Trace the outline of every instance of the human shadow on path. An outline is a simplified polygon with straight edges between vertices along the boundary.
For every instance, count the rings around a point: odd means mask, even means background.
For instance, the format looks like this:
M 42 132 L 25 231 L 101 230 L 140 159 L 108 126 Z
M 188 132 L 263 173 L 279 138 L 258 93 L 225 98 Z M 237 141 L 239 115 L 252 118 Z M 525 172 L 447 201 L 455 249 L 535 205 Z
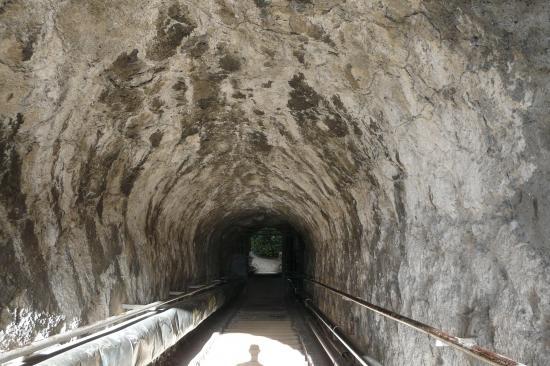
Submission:
M 235 366 L 263 366 L 262 364 L 258 362 L 258 356 L 260 352 L 260 348 L 257 344 L 252 344 L 249 349 L 249 350 L 251 357 L 250 361 L 248 361 L 244 363 L 240 363 Z

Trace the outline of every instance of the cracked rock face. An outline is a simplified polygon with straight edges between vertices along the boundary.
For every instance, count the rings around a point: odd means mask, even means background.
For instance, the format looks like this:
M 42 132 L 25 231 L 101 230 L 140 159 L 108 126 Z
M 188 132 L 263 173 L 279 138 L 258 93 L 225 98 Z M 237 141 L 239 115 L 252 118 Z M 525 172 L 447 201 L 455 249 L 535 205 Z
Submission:
M 306 238 L 306 274 L 360 297 L 461 337 L 474 337 L 480 345 L 534 365 L 549 365 L 550 325 L 550 93 L 550 4 L 546 1 L 410 1 L 321 0 L 81 1 L 2 0 L 0 8 L 0 351 L 13 348 L 44 336 L 120 312 L 122 303 L 148 303 L 188 283 L 217 278 L 223 271 L 223 258 L 238 249 L 224 245 L 224 232 L 238 221 L 265 216 L 291 225 Z M 317 302 L 363 350 L 384 365 L 460 365 L 476 363 L 448 349 L 433 348 L 427 338 L 316 290 Z

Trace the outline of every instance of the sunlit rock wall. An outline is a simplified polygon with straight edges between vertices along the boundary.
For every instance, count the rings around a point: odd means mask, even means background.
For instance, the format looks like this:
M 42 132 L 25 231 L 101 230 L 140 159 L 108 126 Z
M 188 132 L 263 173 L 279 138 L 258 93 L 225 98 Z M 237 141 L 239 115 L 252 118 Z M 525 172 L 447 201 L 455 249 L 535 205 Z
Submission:
M 549 363 L 550 307 L 549 151 L 550 147 L 549 64 L 550 9 L 546 1 L 399 1 L 329 0 L 73 1 L 5 0 L 0 5 L 0 348 L 5 350 L 55 332 L 119 312 L 121 303 L 147 303 L 191 282 L 215 278 L 220 274 L 219 241 L 209 236 L 209 229 L 242 212 L 263 212 L 283 217 L 307 238 L 308 274 L 370 301 L 465 337 L 475 337 L 481 345 L 538 366 Z M 427 364 L 460 365 L 470 362 L 448 349 L 432 348 L 428 339 L 318 292 L 319 305 L 337 321 L 360 347 L 385 365 Z

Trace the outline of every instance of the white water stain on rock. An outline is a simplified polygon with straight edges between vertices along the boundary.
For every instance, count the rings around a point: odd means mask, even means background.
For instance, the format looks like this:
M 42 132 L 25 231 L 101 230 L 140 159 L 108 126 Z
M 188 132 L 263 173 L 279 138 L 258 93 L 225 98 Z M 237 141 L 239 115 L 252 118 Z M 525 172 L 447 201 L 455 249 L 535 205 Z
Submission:
M 27 309 L 9 309 L 3 313 L 2 317 L 8 319 L 7 324 L 4 329 L 0 330 L 0 351 L 6 351 L 12 348 L 16 344 L 29 344 L 34 341 L 38 341 L 45 338 L 55 332 L 64 330 L 64 317 L 60 315 L 50 314 L 42 312 L 38 312 Z

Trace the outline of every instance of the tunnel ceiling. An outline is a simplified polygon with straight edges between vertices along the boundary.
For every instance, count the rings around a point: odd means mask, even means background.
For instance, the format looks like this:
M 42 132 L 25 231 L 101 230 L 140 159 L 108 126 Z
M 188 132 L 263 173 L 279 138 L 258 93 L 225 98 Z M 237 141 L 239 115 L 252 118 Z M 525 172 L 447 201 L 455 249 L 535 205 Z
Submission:
M 549 62 L 550 8 L 547 1 L 402 1 L 326 0 L 76 1 L 0 0 L 0 279 L 0 349 L 8 349 L 64 328 L 90 322 L 120 311 L 120 304 L 150 302 L 185 284 L 217 277 L 220 269 L 207 264 L 213 255 L 209 235 L 257 212 L 275 217 L 309 237 L 307 274 L 380 305 L 464 336 L 475 334 L 480 344 L 535 364 L 550 363 L 547 353 L 550 305 L 549 239 Z M 387 365 L 421 364 L 426 353 L 413 346 L 426 341 L 409 334 L 411 342 L 400 342 L 399 328 L 319 293 L 325 311 L 354 335 L 354 341 Z M 444 353 L 440 364 L 467 362 L 452 353 Z

